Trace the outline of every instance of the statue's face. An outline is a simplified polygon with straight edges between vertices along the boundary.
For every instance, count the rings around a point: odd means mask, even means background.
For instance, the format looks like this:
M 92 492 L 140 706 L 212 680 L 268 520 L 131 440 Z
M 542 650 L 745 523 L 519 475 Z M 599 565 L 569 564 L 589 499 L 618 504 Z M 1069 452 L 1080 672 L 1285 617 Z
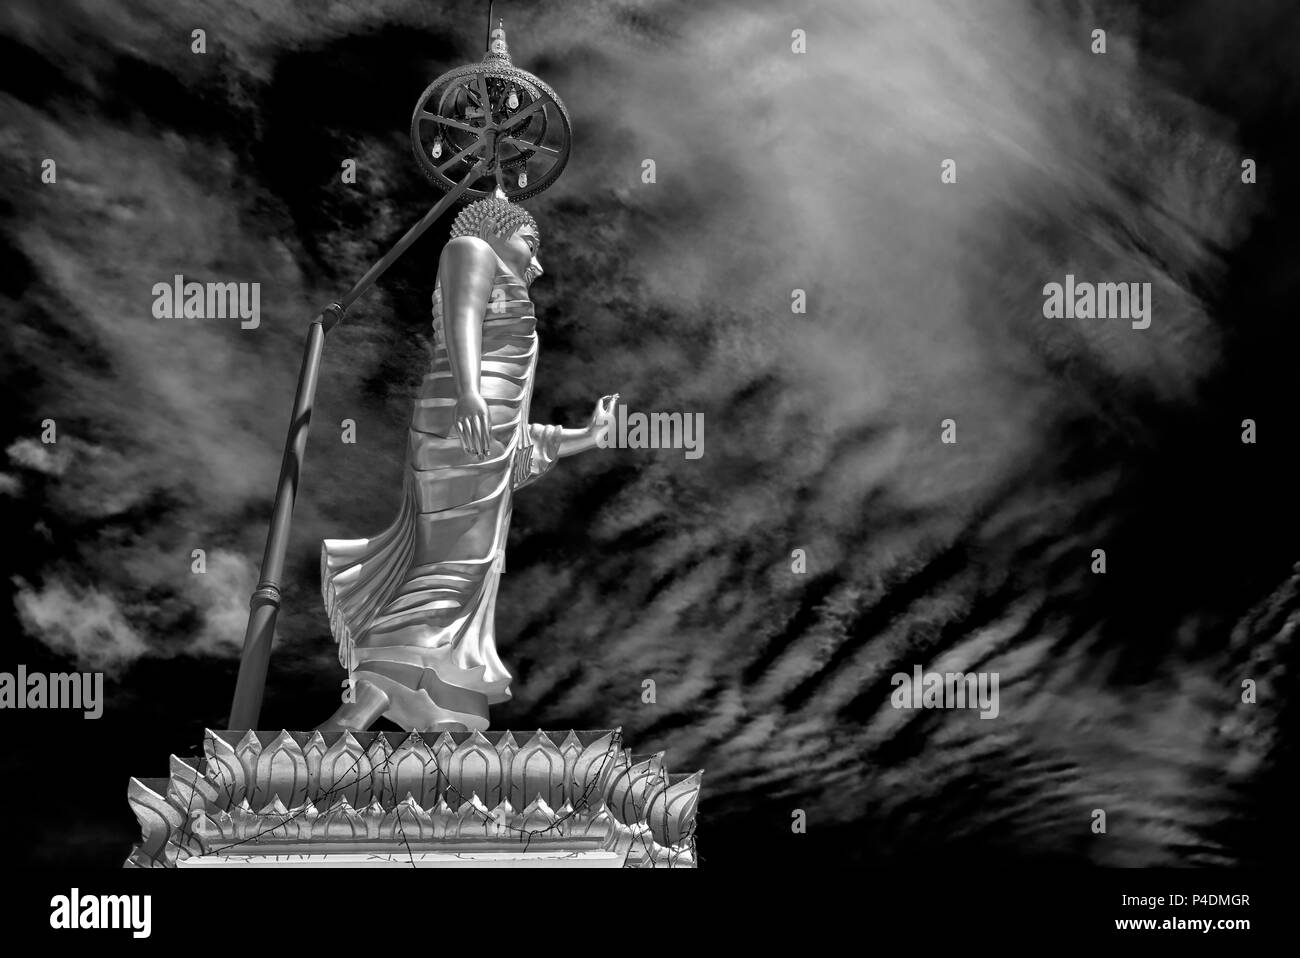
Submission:
M 536 255 L 541 241 L 536 233 L 529 225 L 519 228 L 508 240 L 493 236 L 491 241 L 498 254 L 515 275 L 519 276 L 528 287 L 544 271 Z

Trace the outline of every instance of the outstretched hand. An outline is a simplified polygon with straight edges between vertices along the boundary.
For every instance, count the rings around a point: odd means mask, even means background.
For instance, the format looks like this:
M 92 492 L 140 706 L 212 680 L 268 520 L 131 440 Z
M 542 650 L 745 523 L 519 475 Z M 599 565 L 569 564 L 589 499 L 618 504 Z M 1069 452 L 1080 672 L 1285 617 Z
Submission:
M 614 411 L 620 395 L 616 393 L 602 397 L 597 403 L 591 418 L 586 428 L 589 435 L 594 439 L 599 439 L 604 432 L 614 427 L 615 421 Z

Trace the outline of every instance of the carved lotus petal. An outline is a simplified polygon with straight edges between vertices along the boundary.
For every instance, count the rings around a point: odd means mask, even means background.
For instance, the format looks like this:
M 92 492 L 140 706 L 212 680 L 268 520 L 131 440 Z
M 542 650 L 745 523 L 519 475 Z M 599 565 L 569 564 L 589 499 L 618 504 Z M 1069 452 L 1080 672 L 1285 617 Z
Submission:
M 287 731 L 282 730 L 270 744 L 261 750 L 257 756 L 252 801 L 253 806 L 265 805 L 274 797 L 288 806 L 295 806 L 302 803 L 308 796 L 309 772 L 305 757 L 297 740 Z
M 594 808 L 590 810 L 584 821 L 575 820 L 572 829 L 572 835 L 604 840 L 616 831 L 616 827 L 620 825 L 606 805 L 602 802 Z
M 571 732 L 561 749 L 566 757 L 566 785 L 565 798 L 577 809 L 597 802 L 604 797 L 610 783 L 621 768 L 620 761 L 625 755 L 618 745 L 617 732 L 608 732 L 574 754 L 573 748 L 581 745 L 575 733 Z
M 184 848 L 194 846 L 197 841 L 196 821 L 220 807 L 223 796 L 191 767 L 188 772 L 179 771 L 174 763 L 172 776 L 167 780 L 166 801 L 180 811 L 182 824 L 176 839 Z M 204 798 L 205 792 L 213 797 L 212 802 Z
M 630 751 L 622 748 L 616 748 L 609 760 L 610 770 L 604 790 L 599 797 L 607 804 L 611 802 L 615 787 L 625 776 L 632 763 Z M 587 799 L 588 803 L 594 805 L 598 796 L 588 794 Z
M 622 861 L 625 866 L 639 860 L 639 848 L 649 845 L 652 839 L 646 826 L 629 826 L 615 821 L 611 823 L 609 834 L 604 845 L 604 850 L 614 852 Z
M 310 841 L 314 833 L 315 823 L 320 814 L 316 806 L 312 801 L 308 800 L 296 808 L 290 809 L 292 824 L 296 826 L 296 839 L 300 841 Z
M 321 760 L 321 784 L 322 798 L 340 796 L 346 799 L 351 809 L 369 802 L 372 768 L 364 750 L 350 731 L 344 731 L 327 750 Z
M 380 840 L 382 827 L 387 811 L 379 801 L 375 800 L 361 812 L 361 816 L 366 826 L 366 838 L 373 841 Z
M 662 765 L 663 752 L 659 752 L 644 760 L 628 766 L 612 783 L 610 793 L 610 806 L 616 817 L 622 822 L 629 825 L 644 821 L 655 793 L 666 788 L 667 778 Z
M 230 810 L 230 815 L 233 827 L 233 840 L 237 842 L 250 841 L 256 837 L 261 827 L 260 817 L 252 810 L 246 797 Z
M 279 795 L 273 795 L 271 800 L 257 813 L 262 816 L 285 817 L 289 814 L 288 809 Z
M 578 760 L 584 751 L 584 747 L 576 731 L 570 730 L 558 747 L 564 762 L 565 771 L 564 776 L 564 798 L 572 802 L 575 792 L 581 795 L 581 789 L 575 787 L 574 780 Z
M 318 801 L 321 796 L 320 776 L 322 759 L 328 749 L 321 733 L 317 730 L 312 732 L 303 748 L 303 753 L 308 771 L 308 797 L 314 802 Z
M 317 818 L 315 825 L 313 837 L 318 840 L 335 841 L 352 841 L 361 840 L 366 837 L 366 824 L 345 797 L 340 797 L 335 804 Z
M 495 824 L 487 808 L 475 793 L 466 801 L 462 802 L 455 814 L 455 822 L 450 837 L 465 839 L 487 838 L 494 834 Z
M 246 782 L 250 793 L 255 780 L 257 759 L 262 749 L 261 743 L 254 731 L 248 729 L 234 748 L 235 752 L 242 766 Z
M 229 811 L 223 809 L 218 811 L 215 815 L 210 816 L 211 821 L 217 826 L 222 843 L 229 843 L 235 841 L 234 823 Z
M 518 753 L 520 747 L 512 732 L 506 731 L 496 745 L 501 764 L 503 789 L 508 790 L 515 757 Z
M 489 812 L 490 821 L 486 830 L 489 835 L 499 839 L 509 839 L 521 837 L 519 821 L 520 817 L 509 801 L 502 801 Z
M 448 772 L 450 767 L 451 759 L 457 747 L 454 739 L 450 733 L 442 732 L 431 746 L 435 763 L 438 767 L 440 776 L 438 786 L 439 794 L 444 794 L 449 785 Z
M 497 751 L 481 732 L 475 731 L 455 749 L 448 762 L 447 769 L 450 782 L 448 799 L 454 803 L 463 803 L 468 795 L 475 794 L 483 797 L 483 801 L 496 804 L 506 797 L 503 793 L 503 780 L 500 756 Z
M 215 807 L 222 803 L 223 797 L 221 792 L 214 784 L 203 777 L 196 766 L 172 754 L 169 758 L 169 800 L 173 800 L 182 809 L 206 808 Z
M 436 793 L 437 775 L 431 751 L 419 732 L 411 732 L 393 753 L 389 761 L 392 797 L 412 795 L 419 806 L 423 807 L 431 796 Z
M 293 837 L 289 825 L 292 815 L 278 794 L 272 796 L 272 800 L 256 814 L 261 818 L 257 839 L 263 841 L 283 841 Z M 295 827 L 292 831 L 297 832 Z
M 392 774 L 391 759 L 393 752 L 387 736 L 383 732 L 375 734 L 366 751 L 366 757 L 372 770 L 369 783 L 370 791 L 365 800 L 376 801 L 387 804 L 392 802 Z
M 190 819 L 188 831 L 191 841 L 187 843 L 190 850 L 200 854 L 206 854 L 223 844 L 223 827 L 219 819 L 223 814 L 228 824 L 229 816 L 225 812 L 215 813 L 213 817 L 203 812 L 199 812 Z
M 430 815 L 417 803 L 413 795 L 408 793 L 405 798 L 385 814 L 380 831 L 381 840 L 397 842 L 404 845 L 409 843 L 426 841 L 433 838 L 434 829 Z
M 440 840 L 454 834 L 457 824 L 456 814 L 442 797 L 429 811 L 430 818 L 433 828 L 433 838 Z
M 693 832 L 694 818 L 700 790 L 703 772 L 699 771 L 659 791 L 652 792 L 646 815 L 646 820 L 654 835 L 657 842 L 663 845 L 676 845 Z
M 222 804 L 229 808 L 245 797 L 247 779 L 241 762 L 234 749 L 226 740 L 210 730 L 204 730 L 205 776 L 222 795 Z
M 542 838 L 553 839 L 558 837 L 555 827 L 558 816 L 540 794 L 525 808 L 516 826 L 525 833 L 524 838 Z
M 132 863 L 145 867 L 169 867 L 175 864 L 177 850 L 173 840 L 178 833 L 183 821 L 181 811 L 166 801 L 164 797 L 140 780 L 133 777 L 128 782 L 128 801 L 141 827 L 142 839 L 129 859 Z
M 567 801 L 555 810 L 556 822 L 550 834 L 559 837 L 569 837 L 573 832 L 573 827 L 578 814 L 570 803 Z
M 565 767 L 564 759 L 558 748 L 546 733 L 540 730 L 515 754 L 511 773 L 510 795 L 516 806 L 523 807 L 531 803 L 534 798 L 541 797 L 551 806 L 557 806 L 564 801 Z
M 569 730 L 558 747 L 566 762 L 566 770 L 571 770 L 573 762 L 584 749 L 580 738 L 575 730 Z

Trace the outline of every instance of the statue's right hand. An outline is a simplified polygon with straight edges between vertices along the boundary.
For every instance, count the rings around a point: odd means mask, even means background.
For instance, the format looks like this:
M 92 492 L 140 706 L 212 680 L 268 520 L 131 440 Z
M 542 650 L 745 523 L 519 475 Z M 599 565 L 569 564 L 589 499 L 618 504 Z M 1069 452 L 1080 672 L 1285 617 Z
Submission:
M 466 393 L 458 396 L 454 413 L 457 431 L 465 452 L 483 460 L 489 453 L 490 441 L 490 418 L 487 404 L 479 393 Z

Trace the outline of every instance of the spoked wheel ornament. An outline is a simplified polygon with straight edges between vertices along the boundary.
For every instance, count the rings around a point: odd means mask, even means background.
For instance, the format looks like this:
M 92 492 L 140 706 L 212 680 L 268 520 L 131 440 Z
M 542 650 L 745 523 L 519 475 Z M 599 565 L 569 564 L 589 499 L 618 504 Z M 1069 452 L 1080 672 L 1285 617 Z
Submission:
M 482 160 L 485 165 L 464 191 L 467 197 L 480 198 L 501 190 L 509 200 L 520 200 L 540 193 L 556 181 L 568 161 L 572 134 L 568 112 L 556 93 L 544 81 L 512 64 L 501 22 L 490 31 L 488 50 L 482 62 L 456 68 L 438 77 L 417 101 L 410 128 L 413 150 L 420 167 L 441 191 L 452 190 Z

